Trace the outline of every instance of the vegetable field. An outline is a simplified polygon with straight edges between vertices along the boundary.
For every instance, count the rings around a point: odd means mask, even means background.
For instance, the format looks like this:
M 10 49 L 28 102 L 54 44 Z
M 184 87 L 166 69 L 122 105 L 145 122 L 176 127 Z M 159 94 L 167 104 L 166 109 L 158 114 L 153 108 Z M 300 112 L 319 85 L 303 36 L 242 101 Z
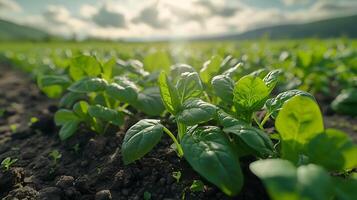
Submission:
M 357 200 L 357 41 L 343 38 L 331 40 L 306 39 L 302 40 L 197 42 L 117 43 L 112 42 L 4 43 L 0 45 L 0 197 L 4 199 L 130 199 L 134 200 L 179 199 L 226 199 L 323 200 L 328 199 Z

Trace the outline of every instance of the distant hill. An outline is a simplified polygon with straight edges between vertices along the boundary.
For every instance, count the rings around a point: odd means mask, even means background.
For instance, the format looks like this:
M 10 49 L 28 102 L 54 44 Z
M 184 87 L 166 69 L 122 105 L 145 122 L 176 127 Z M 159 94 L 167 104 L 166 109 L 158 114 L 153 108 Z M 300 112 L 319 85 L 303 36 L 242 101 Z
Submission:
M 352 38 L 357 38 L 357 15 L 353 16 L 329 19 L 313 22 L 302 24 L 295 24 L 281 25 L 262 28 L 257 29 L 248 31 L 240 34 L 234 34 L 221 36 L 217 36 L 205 38 L 211 40 L 220 40 L 249 39 L 254 39 L 263 37 L 267 37 L 271 39 L 290 39 L 309 38 L 313 37 L 324 38 L 329 38 L 345 36 Z
M 12 22 L 7 21 L 0 19 L 0 41 L 22 40 L 29 40 L 38 41 L 47 39 L 50 36 L 47 32 L 30 27 L 22 25 L 19 25 Z

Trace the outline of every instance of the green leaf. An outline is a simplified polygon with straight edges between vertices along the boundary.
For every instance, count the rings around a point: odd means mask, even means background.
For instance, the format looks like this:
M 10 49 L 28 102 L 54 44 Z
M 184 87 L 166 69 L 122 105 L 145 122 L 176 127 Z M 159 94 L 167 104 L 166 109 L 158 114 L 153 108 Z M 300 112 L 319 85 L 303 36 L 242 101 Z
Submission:
M 141 92 L 138 95 L 137 101 L 133 104 L 134 107 L 139 110 L 150 116 L 158 116 L 163 112 L 165 108 L 164 106 L 161 98 L 159 89 L 156 87 L 150 87 L 145 89 Z
M 110 122 L 118 126 L 120 126 L 122 125 L 124 121 L 124 117 L 122 112 L 115 110 L 99 105 L 92 105 L 88 107 L 88 112 L 90 116 L 103 120 L 107 122 Z
M 233 92 L 235 83 L 234 82 L 228 75 L 219 75 L 212 78 L 211 84 L 216 95 L 223 100 L 226 104 L 231 105 L 233 104 Z
M 251 119 L 251 114 L 255 111 L 257 111 L 262 108 L 266 99 L 267 99 L 270 93 L 270 89 L 266 86 L 263 80 L 256 76 L 248 75 L 241 78 L 235 85 L 233 95 L 234 93 L 233 101 L 236 108 L 236 112 L 243 117 L 248 121 Z
M 63 124 L 59 132 L 59 136 L 62 141 L 67 139 L 74 135 L 74 134 L 77 130 L 80 122 L 78 121 L 68 121 L 64 123 Z
M 102 72 L 103 70 L 102 77 L 106 80 L 110 80 L 112 78 L 113 70 L 113 69 L 116 64 L 116 60 L 113 58 L 111 59 L 110 59 L 102 65 Z
M 347 179 L 348 178 L 335 177 L 334 182 L 335 187 L 336 199 L 341 200 L 353 200 L 357 199 L 357 194 L 356 190 L 357 186 L 357 179 L 352 177 Z
M 130 103 L 134 102 L 137 100 L 138 96 L 138 92 L 136 88 L 130 87 L 130 85 L 122 85 L 115 83 L 110 83 L 106 88 L 106 93 L 113 98 L 121 102 Z
M 247 124 L 247 123 L 241 120 L 239 120 L 235 118 L 221 110 L 218 110 L 217 112 L 217 116 L 219 124 L 226 128 L 229 127 L 234 126 L 238 124 L 242 124 L 242 126 Z
M 210 83 L 212 76 L 214 76 L 220 70 L 220 66 L 223 60 L 222 57 L 218 56 L 213 56 L 212 58 L 204 63 L 202 68 L 200 71 L 200 76 L 202 81 L 207 84 Z
M 71 82 L 67 76 L 61 75 L 40 75 L 42 76 L 38 76 L 38 78 L 37 82 L 40 88 L 42 88 L 50 86 L 57 85 L 65 87 L 69 85 Z
M 203 87 L 199 76 L 197 72 L 185 72 L 184 74 L 183 72 L 178 80 L 176 87 L 178 91 L 180 97 L 181 103 L 182 103 L 188 99 L 190 98 L 197 97 L 201 96 L 201 95 L 203 92 Z
M 309 140 L 320 133 L 324 131 L 323 122 L 321 112 L 318 106 L 315 101 L 308 97 L 304 96 L 296 96 L 285 102 L 278 115 L 275 122 L 275 126 L 280 135 L 280 137 L 282 140 L 282 150 L 281 148 L 282 157 L 290 160 L 296 163 L 298 160 L 298 155 L 300 154 L 302 146 L 306 144 Z
M 271 71 L 264 77 L 264 79 L 263 80 L 270 90 L 270 91 L 274 89 L 279 79 L 279 78 L 282 73 L 283 72 L 279 69 Z
M 172 63 L 170 57 L 168 53 L 164 51 L 157 51 L 157 52 L 147 55 L 144 59 L 144 69 L 150 72 L 162 70 L 163 71 L 168 72 Z
M 331 105 L 332 109 L 338 113 L 344 114 L 352 116 L 357 116 L 357 109 L 350 109 L 352 108 L 356 108 L 357 106 L 357 88 L 349 88 L 351 89 L 346 89 L 341 92 L 334 100 Z
M 89 104 L 85 101 L 80 101 L 76 103 L 73 107 L 73 112 L 78 116 L 83 119 L 86 119 L 88 115 Z
M 333 195 L 333 192 L 332 181 L 329 174 L 321 167 L 317 165 L 312 164 L 308 164 L 310 165 L 301 166 L 297 169 L 298 185 L 299 192 L 302 197 L 301 199 L 307 199 L 320 200 L 331 199 Z
M 85 78 L 78 81 L 71 85 L 68 89 L 69 90 L 72 92 L 83 93 L 94 92 L 104 91 L 108 83 L 104 79 L 98 78 Z
M 332 183 L 328 173 L 322 168 L 316 165 L 311 164 L 297 168 L 289 161 L 280 159 L 268 159 L 256 161 L 250 164 L 251 171 L 261 179 L 266 187 L 271 198 L 275 200 L 298 200 L 302 199 L 311 200 L 318 200 L 331 199 L 333 194 Z
M 195 125 L 201 123 L 206 122 L 212 119 L 216 116 L 217 107 L 209 103 L 208 103 L 196 98 L 192 98 L 184 102 L 180 111 L 177 113 L 176 118 L 177 121 L 186 125 L 189 126 Z
M 71 108 L 76 101 L 80 100 L 85 99 L 85 98 L 84 94 L 80 93 L 69 92 L 63 96 L 60 100 L 59 105 L 59 107 Z
M 204 183 L 200 180 L 194 180 L 190 187 L 190 190 L 193 192 L 203 192 L 204 190 Z
M 250 164 L 250 170 L 263 181 L 264 184 L 268 191 L 270 197 L 274 200 L 300 200 L 296 193 L 297 187 L 297 174 L 295 166 L 290 162 L 286 160 L 278 159 L 266 159 L 264 160 L 259 160 L 254 162 Z
M 73 112 L 73 111 L 65 109 L 59 109 L 55 114 L 54 119 L 57 126 L 62 125 L 63 125 L 68 122 L 75 121 L 79 121 L 79 119 Z
M 87 75 L 91 77 L 97 77 L 101 72 L 101 66 L 100 64 L 95 57 L 91 56 L 82 55 L 77 57 L 76 57 L 71 60 L 69 72 L 70 76 L 76 81 L 81 79 Z
M 267 134 L 262 131 L 247 124 L 244 124 L 240 122 L 239 121 L 236 125 L 230 126 L 223 129 L 223 131 L 227 133 L 231 133 L 237 135 L 243 142 L 245 144 L 254 152 L 256 156 L 262 157 L 264 158 L 269 156 L 274 155 L 274 149 L 273 144 L 271 140 L 268 136 Z
M 316 99 L 309 93 L 299 90 L 288 90 L 290 91 L 286 91 L 279 94 L 274 98 L 268 99 L 265 104 L 265 106 L 272 117 L 275 118 L 277 117 L 279 111 L 285 102 L 295 96 L 304 96 L 309 97 L 314 100 Z
M 349 137 L 346 133 L 333 129 L 328 129 L 323 133 L 319 134 L 310 141 L 304 153 L 309 157 L 309 161 L 316 164 L 320 165 L 331 171 L 339 171 L 348 170 L 357 167 L 357 147 Z
M 173 79 L 178 79 L 181 75 L 182 74 L 186 72 L 196 72 L 194 68 L 192 66 L 185 64 L 175 64 L 170 67 L 170 73 L 171 77 L 175 78 Z
M 131 163 L 134 161 L 139 159 L 149 152 L 160 140 L 162 136 L 163 132 L 163 126 L 161 125 L 159 120 L 147 119 L 143 119 L 135 124 L 126 132 L 122 146 L 122 154 L 124 163 L 127 164 Z
M 170 83 L 164 71 L 163 70 L 160 74 L 159 78 L 158 83 L 160 90 L 162 100 L 166 109 L 172 114 L 176 114 L 179 109 L 180 105 L 180 102 L 178 92 L 176 88 Z
M 184 135 L 181 142 L 185 158 L 193 168 L 193 169 L 210 182 L 214 184 L 226 194 L 232 196 L 238 194 L 242 187 L 243 183 L 243 177 L 238 158 L 230 145 L 230 143 L 221 130 L 217 127 L 197 127 L 199 128 L 194 128 Z

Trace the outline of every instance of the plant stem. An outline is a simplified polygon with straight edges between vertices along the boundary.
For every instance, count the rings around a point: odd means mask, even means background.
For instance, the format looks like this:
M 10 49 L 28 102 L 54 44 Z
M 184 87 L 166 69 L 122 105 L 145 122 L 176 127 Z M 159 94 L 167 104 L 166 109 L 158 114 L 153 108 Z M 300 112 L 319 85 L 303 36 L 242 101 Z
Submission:
M 186 131 L 186 126 L 184 124 L 177 122 L 178 132 L 179 139 L 180 141 L 183 137 Z
M 268 120 L 271 114 L 267 112 L 260 124 L 262 127 L 263 127 Z
M 259 120 L 258 120 L 256 115 L 254 113 L 253 118 L 254 120 L 261 130 L 264 130 L 264 128 L 259 122 Z
M 176 146 L 178 155 L 180 158 L 184 155 L 181 145 L 179 143 L 176 138 L 170 130 L 168 130 L 165 126 L 163 129 L 165 133 L 167 133 L 171 139 L 172 139 Z

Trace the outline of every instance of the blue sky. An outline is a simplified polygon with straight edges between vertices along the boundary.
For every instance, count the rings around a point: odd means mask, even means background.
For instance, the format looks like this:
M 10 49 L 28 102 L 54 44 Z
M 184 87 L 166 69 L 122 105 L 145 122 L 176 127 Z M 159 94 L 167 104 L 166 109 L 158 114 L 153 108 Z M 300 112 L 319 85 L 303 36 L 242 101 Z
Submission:
M 240 32 L 266 26 L 291 23 L 300 23 L 339 16 L 357 14 L 357 0 L 179 0 L 63 0 L 0 0 L 0 18 L 43 29 L 54 34 L 69 36 L 75 34 L 81 38 L 93 36 L 104 38 L 142 38 L 208 35 Z

